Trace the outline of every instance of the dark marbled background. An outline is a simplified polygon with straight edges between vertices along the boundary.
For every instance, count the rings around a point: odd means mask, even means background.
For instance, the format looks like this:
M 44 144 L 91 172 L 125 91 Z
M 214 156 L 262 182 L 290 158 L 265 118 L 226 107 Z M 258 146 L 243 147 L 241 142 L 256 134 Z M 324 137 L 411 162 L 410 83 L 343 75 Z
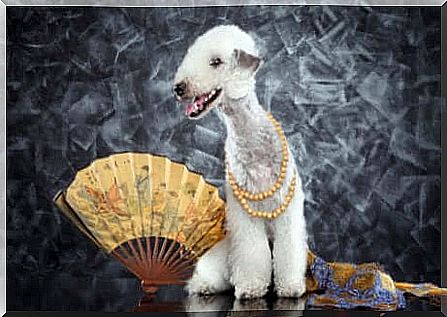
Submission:
M 197 36 L 216 24 L 235 23 L 255 35 L 266 63 L 258 75 L 258 93 L 261 101 L 282 122 L 300 168 L 307 197 L 306 210 L 311 248 L 328 260 L 349 261 L 379 261 L 398 280 L 440 282 L 440 114 L 442 106 L 440 95 L 440 8 L 292 6 L 252 7 L 181 8 L 31 8 L 7 7 L 7 240 L 8 310 L 127 310 L 138 300 L 137 281 L 115 261 L 96 249 L 52 204 L 51 200 L 57 191 L 66 187 L 77 171 L 96 158 L 123 151 L 144 151 L 167 155 L 172 159 L 184 162 L 216 184 L 222 185 L 224 128 L 215 113 L 198 122 L 187 121 L 171 94 L 171 79 L 186 49 Z

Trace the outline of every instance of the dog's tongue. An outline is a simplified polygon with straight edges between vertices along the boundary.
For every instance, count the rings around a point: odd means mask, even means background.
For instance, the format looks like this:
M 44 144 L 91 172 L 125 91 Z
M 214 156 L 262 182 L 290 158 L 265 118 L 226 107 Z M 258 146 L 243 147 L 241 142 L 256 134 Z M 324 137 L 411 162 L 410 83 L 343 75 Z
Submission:
M 194 112 L 194 104 L 187 104 L 186 107 L 185 111 L 186 115 L 189 115 Z
M 203 109 L 203 105 L 205 97 L 204 96 L 200 96 L 192 103 L 186 105 L 185 113 L 189 116 L 190 115 L 193 113 Z

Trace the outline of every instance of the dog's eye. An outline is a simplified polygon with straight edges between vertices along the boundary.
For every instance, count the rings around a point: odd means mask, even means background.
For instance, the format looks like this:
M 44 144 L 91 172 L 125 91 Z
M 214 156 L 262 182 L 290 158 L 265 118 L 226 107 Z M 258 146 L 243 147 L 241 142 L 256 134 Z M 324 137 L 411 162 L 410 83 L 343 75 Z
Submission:
M 212 58 L 209 62 L 209 65 L 213 67 L 216 67 L 224 63 L 223 62 L 220 57 L 214 57 L 216 58 Z

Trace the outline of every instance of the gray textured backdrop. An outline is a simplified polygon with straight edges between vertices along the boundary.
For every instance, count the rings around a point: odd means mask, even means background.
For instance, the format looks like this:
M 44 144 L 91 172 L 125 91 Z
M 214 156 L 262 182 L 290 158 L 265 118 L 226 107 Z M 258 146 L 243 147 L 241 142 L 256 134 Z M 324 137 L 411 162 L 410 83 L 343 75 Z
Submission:
M 186 49 L 195 37 L 217 24 L 235 23 L 255 36 L 266 62 L 258 74 L 258 93 L 261 101 L 282 123 L 300 168 L 307 198 L 306 212 L 311 248 L 328 260 L 359 261 L 379 261 L 398 280 L 440 282 L 440 114 L 442 106 L 440 95 L 440 8 L 390 8 L 307 6 L 279 7 L 157 8 L 7 8 L 7 94 L 7 247 L 8 309 L 62 309 L 52 294 L 65 285 L 63 293 L 73 299 L 74 310 L 84 297 L 98 296 L 91 283 L 88 292 L 75 296 L 78 282 L 65 282 L 74 276 L 78 279 L 106 279 L 111 285 L 103 287 L 116 295 L 137 284 L 120 281 L 130 276 L 117 263 L 100 252 L 52 206 L 51 199 L 57 191 L 66 187 L 77 171 L 96 158 L 122 151 L 154 152 L 184 162 L 216 184 L 222 185 L 224 127 L 214 112 L 199 122 L 188 121 L 171 95 L 171 79 Z

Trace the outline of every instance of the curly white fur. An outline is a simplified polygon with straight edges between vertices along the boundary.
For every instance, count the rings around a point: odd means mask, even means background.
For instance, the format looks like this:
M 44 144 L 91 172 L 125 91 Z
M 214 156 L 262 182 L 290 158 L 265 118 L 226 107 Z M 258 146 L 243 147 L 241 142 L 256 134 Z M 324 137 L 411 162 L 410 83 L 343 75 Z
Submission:
M 227 126 L 227 139 L 225 145 L 228 162 L 237 181 L 242 187 L 253 192 L 265 191 L 273 185 L 278 177 L 282 158 L 281 144 L 276 131 L 266 115 L 265 111 L 259 103 L 255 91 L 255 74 L 261 63 L 253 39 L 246 33 L 235 26 L 217 26 L 198 38 L 188 51 L 176 74 L 175 83 L 186 82 L 186 93 L 178 99 L 186 100 L 217 88 L 223 89 L 220 95 L 209 108 L 217 108 Z M 303 209 L 304 197 L 296 165 L 289 150 L 289 161 L 286 178 L 281 189 L 272 197 L 262 201 L 251 203 L 252 208 L 262 210 L 272 210 L 282 203 L 287 193 L 293 172 L 297 172 L 297 188 L 293 199 L 285 212 L 277 218 L 272 220 L 251 217 L 241 207 L 228 184 L 225 186 L 227 206 L 226 224 L 228 233 L 226 238 L 210 250 L 199 260 L 194 274 L 186 288 L 190 294 L 210 294 L 224 291 L 234 285 L 236 298 L 258 298 L 265 295 L 271 282 L 273 272 L 275 292 L 281 297 L 300 297 L 305 291 L 305 278 L 307 255 L 307 235 Z M 217 55 L 224 63 L 218 67 L 211 67 L 209 61 Z

